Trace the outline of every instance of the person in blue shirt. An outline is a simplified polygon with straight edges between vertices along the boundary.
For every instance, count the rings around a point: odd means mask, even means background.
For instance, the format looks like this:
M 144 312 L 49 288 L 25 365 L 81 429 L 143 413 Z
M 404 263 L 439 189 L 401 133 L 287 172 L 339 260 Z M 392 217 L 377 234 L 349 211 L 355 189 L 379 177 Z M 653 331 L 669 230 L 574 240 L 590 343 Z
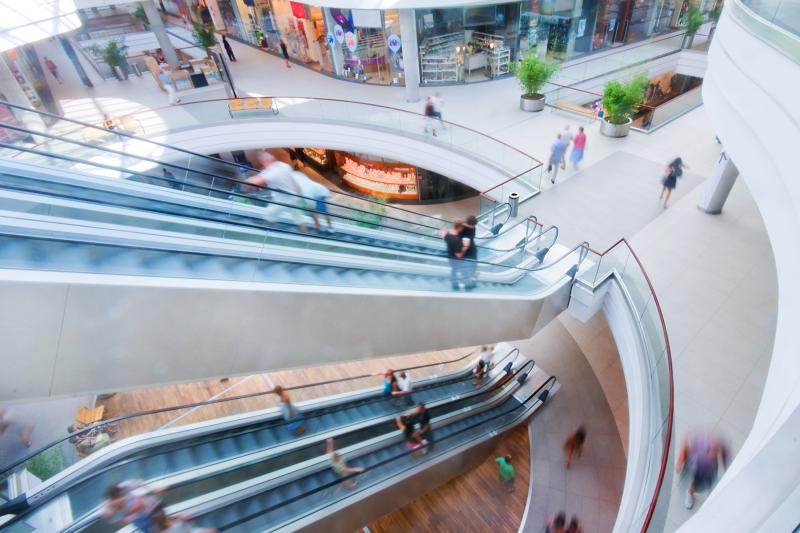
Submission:
M 556 140 L 551 147 L 551 152 L 548 164 L 547 170 L 551 177 L 551 183 L 554 184 L 559 170 L 560 164 L 569 145 L 569 144 L 562 139 L 561 132 L 557 136 Z

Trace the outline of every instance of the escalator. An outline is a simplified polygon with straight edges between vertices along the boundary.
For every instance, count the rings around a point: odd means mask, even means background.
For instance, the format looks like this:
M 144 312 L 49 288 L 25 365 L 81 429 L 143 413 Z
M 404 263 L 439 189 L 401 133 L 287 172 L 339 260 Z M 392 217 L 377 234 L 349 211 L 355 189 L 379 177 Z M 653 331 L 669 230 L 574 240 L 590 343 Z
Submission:
M 93 455 L 27 496 L 26 506 L 18 499 L 15 503 L 18 509 L 28 508 L 5 526 L 10 527 L 23 522 L 41 529 L 56 508 L 68 506 L 73 525 L 69 530 L 108 531 L 107 524 L 98 520 L 96 509 L 102 501 L 105 488 L 122 480 L 135 479 L 148 481 L 166 489 L 162 495 L 166 504 L 177 505 L 219 489 L 276 473 L 319 457 L 321 445 L 328 436 L 335 436 L 341 448 L 380 438 L 395 432 L 394 417 L 408 409 L 407 398 L 386 399 L 380 391 L 368 390 L 350 394 L 344 397 L 299 404 L 308 431 L 301 439 L 293 438 L 282 419 L 273 409 L 235 420 L 223 419 L 185 428 L 146 435 L 146 440 L 128 439 Z M 494 369 L 481 387 L 476 389 L 472 382 L 472 363 L 456 372 L 419 381 L 413 392 L 413 402 L 425 402 L 434 418 L 477 408 L 513 384 L 515 378 L 532 373 L 533 363 L 520 357 L 517 349 L 508 349 L 494 356 Z M 49 526 L 61 529 L 67 525 L 49 522 Z

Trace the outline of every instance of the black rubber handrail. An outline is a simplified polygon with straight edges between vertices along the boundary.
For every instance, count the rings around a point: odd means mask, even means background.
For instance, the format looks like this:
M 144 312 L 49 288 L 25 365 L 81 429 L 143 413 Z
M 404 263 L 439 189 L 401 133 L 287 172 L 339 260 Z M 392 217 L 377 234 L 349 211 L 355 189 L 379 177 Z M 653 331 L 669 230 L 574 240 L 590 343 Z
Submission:
M 249 514 L 226 524 L 221 524 L 216 526 L 221 532 L 243 524 L 257 517 L 292 503 L 310 495 L 332 488 L 347 480 L 373 470 L 417 452 L 419 450 L 411 449 L 402 452 L 386 459 L 380 461 L 373 465 L 366 467 L 364 471 L 357 474 L 347 474 L 313 489 L 293 497 L 284 499 L 279 503 Z M 518 405 L 497 414 L 488 419 L 480 421 L 448 435 L 436 441 L 438 447 L 441 442 L 511 413 L 541 393 L 546 386 L 551 386 L 547 389 L 548 393 L 556 381 L 556 376 L 550 376 L 547 380 Z M 294 517 L 282 523 L 294 521 L 302 517 Z M 539 398 L 543 404 L 547 396 Z M 480 438 L 486 435 L 478 435 L 473 441 Z M 302 516 L 315 512 L 319 509 L 315 509 Z M 253 496 L 248 494 L 243 499 Z M 425 461 L 427 457 L 420 460 L 420 462 Z
M 258 171 L 251 167 L 213 157 L 148 139 L 117 130 L 109 130 L 105 128 L 55 114 L 18 105 L 6 101 L 0 100 L 0 104 L 26 112 L 31 112 L 35 114 L 46 116 L 80 125 L 84 127 L 93 129 L 139 141 L 176 151 L 192 156 L 212 161 L 228 166 L 235 167 L 238 171 L 242 171 L 257 173 Z M 451 224 L 452 222 L 444 219 L 394 206 L 388 206 L 390 207 L 409 214 L 434 220 L 438 223 Z M 345 192 L 338 192 L 340 194 L 381 206 L 387 205 L 373 200 Z M 10 125 L 3 123 L 5 127 Z
M 163 413 L 171 411 L 197 408 L 215 404 L 246 399 L 273 394 L 271 390 L 223 398 L 219 398 L 192 403 L 172 406 L 122 415 L 98 422 L 69 434 L 65 437 L 56 440 L 28 454 L 5 468 L 0 474 L 0 479 L 5 479 L 14 469 L 40 454 L 74 437 L 81 436 L 94 430 L 102 428 L 107 425 L 125 421 L 133 418 Z M 374 374 L 365 374 L 356 376 L 336 379 L 284 388 L 284 390 L 296 390 L 345 382 L 374 376 Z M 474 354 L 476 350 L 473 350 L 464 355 L 454 359 L 442 362 L 419 365 L 412 367 L 398 369 L 395 371 L 404 371 L 454 363 L 461 361 Z

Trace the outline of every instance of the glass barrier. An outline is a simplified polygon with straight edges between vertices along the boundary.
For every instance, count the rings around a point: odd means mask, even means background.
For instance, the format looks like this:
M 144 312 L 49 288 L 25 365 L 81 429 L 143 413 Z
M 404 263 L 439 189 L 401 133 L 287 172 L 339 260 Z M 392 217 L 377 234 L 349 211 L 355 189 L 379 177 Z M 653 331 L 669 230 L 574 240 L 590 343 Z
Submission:
M 82 426 L 73 420 L 65 421 L 68 435 L 36 451 L 14 464 L 7 467 L 0 475 L 0 484 L 6 484 L 10 476 L 21 475 L 26 471 L 37 478 L 32 488 L 56 475 L 86 457 L 122 439 L 152 432 L 158 430 L 217 419 L 277 407 L 277 402 L 271 388 L 237 395 L 234 387 L 217 394 L 209 400 L 185 405 L 159 408 L 144 412 L 119 415 L 90 425 Z M 327 396 L 379 387 L 382 378 L 377 374 L 367 374 L 312 383 L 303 382 L 301 373 L 288 371 L 270 373 L 271 379 L 291 393 L 294 403 L 322 398 Z M 418 387 L 423 380 L 457 373 L 466 369 L 476 351 L 472 350 L 457 357 L 443 358 L 432 363 L 398 368 L 394 372 L 409 371 Z M 511 349 L 495 357 L 495 364 L 499 366 L 516 359 L 519 350 Z M 472 379 L 471 372 L 467 378 Z
M 797 36 L 800 36 L 800 7 L 797 0 L 740 0 L 742 4 L 746 6 L 755 13 L 769 22 Z
M 647 509 L 647 514 L 630 518 L 634 521 L 629 530 L 662 531 L 670 496 L 671 483 L 663 483 L 670 464 L 669 459 L 672 447 L 673 393 L 672 363 L 668 335 L 657 297 L 644 268 L 628 243 L 623 239 L 603 253 L 591 251 L 587 260 L 591 266 L 579 274 L 579 280 L 596 289 L 613 276 L 619 281 L 639 328 L 648 378 L 644 397 L 652 399 L 645 429 L 647 444 L 641 444 L 648 452 L 644 470 L 643 485 L 630 493 L 639 499 L 637 503 L 629 505 L 633 509 Z

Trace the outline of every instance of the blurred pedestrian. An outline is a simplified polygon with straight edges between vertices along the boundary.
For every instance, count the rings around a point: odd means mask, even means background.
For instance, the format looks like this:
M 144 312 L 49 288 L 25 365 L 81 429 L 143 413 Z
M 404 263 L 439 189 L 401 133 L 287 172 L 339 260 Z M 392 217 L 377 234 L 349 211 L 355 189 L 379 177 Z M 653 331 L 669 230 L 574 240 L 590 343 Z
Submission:
M 677 471 L 692 480 L 685 496 L 684 504 L 687 509 L 691 509 L 694 504 L 694 494 L 698 492 L 705 492 L 710 490 L 716 482 L 720 464 L 726 469 L 729 455 L 727 447 L 722 440 L 707 432 L 702 432 L 690 437 L 685 438 L 680 451 L 677 464 Z
M 325 216 L 327 223 L 329 229 L 332 228 L 332 224 L 327 205 L 326 200 L 328 200 L 331 194 L 329 189 L 320 183 L 311 179 L 304 172 L 296 171 L 291 174 L 296 182 L 302 196 L 314 203 L 314 207 L 309 211 L 317 231 L 321 232 L 321 227 L 319 219 L 320 216 Z
M 465 286 L 465 290 L 473 290 L 477 285 L 477 268 L 478 252 L 475 240 L 477 221 L 477 217 L 470 215 L 466 220 L 460 234 L 462 241 L 462 270 Z
M 566 144 L 566 148 L 568 148 L 573 140 L 573 135 L 570 129 L 570 125 L 568 123 L 564 128 L 564 129 L 561 133 L 561 138 Z M 566 169 L 566 157 L 565 159 L 566 152 L 565 148 L 564 154 L 561 159 L 561 163 L 560 165 L 561 169 Z
M 559 133 L 551 147 L 550 157 L 548 163 L 547 171 L 550 175 L 551 184 L 555 184 L 556 179 L 561 162 L 567 149 L 568 145 L 562 138 L 562 134 Z
M 355 474 L 363 472 L 366 468 L 358 467 L 352 467 L 348 466 L 346 460 L 342 455 L 335 451 L 334 444 L 334 439 L 331 437 L 326 440 L 326 452 L 328 456 L 331 467 L 337 475 L 344 479 L 343 483 L 346 488 L 350 489 L 356 487 L 356 480 L 351 477 L 347 477 L 351 474 Z
M 442 129 L 446 129 L 445 123 L 443 121 L 443 111 L 444 101 L 440 92 L 437 91 L 431 99 L 431 101 L 433 108 L 433 116 L 438 119 L 440 125 Z
M 688 168 L 688 166 L 684 164 L 681 158 L 678 157 L 669 164 L 665 170 L 666 174 L 662 180 L 663 187 L 659 199 L 663 199 L 663 207 L 667 208 L 668 201 L 673 191 L 676 187 L 678 178 L 682 177 L 683 171 L 684 168 Z
M 373 375 L 384 375 L 383 386 L 383 392 L 384 396 L 393 396 L 395 392 L 399 390 L 398 388 L 397 379 L 392 369 L 387 369 L 386 371 L 374 373 Z
M 162 167 L 162 174 L 166 181 L 166 185 L 172 188 L 177 190 L 181 190 L 182 186 L 177 180 L 175 176 L 171 171 L 166 168 Z
M 555 515 L 547 519 L 545 525 L 545 533 L 566 533 L 566 516 L 564 512 L 560 511 Z
M 57 65 L 50 59 L 46 56 L 43 56 L 43 61 L 46 68 L 50 73 L 58 82 L 60 84 L 64 83 L 58 71 Z
M 436 129 L 436 121 L 437 119 L 435 107 L 432 97 L 428 96 L 426 100 L 424 106 L 423 114 L 425 118 L 425 124 L 424 129 L 425 133 L 429 133 L 429 126 L 431 132 L 433 136 L 437 136 Z
M 566 532 L 569 533 L 582 533 L 583 531 L 578 519 L 577 516 L 573 515 L 568 526 L 567 525 Z
M 291 68 L 290 62 L 289 59 L 289 53 L 286 45 L 283 40 L 281 40 L 279 45 L 281 52 L 283 59 L 284 57 L 285 64 L 287 68 Z
M 573 164 L 576 171 L 577 170 L 580 162 L 583 160 L 586 143 L 586 136 L 584 131 L 584 127 L 580 126 L 577 133 L 574 138 L 572 151 L 570 155 L 570 160 Z
M 482 346 L 480 354 L 474 372 L 475 378 L 474 385 L 479 387 L 482 383 L 482 380 L 486 373 L 490 368 L 490 362 L 493 355 L 494 346 Z
M 457 219 L 453 221 L 453 226 L 449 231 L 444 229 L 439 231 L 446 245 L 448 259 L 451 269 L 451 281 L 452 289 L 456 291 L 460 289 L 460 284 L 464 279 L 463 262 L 463 251 L 469 239 L 462 239 L 461 234 L 464 227 L 463 221 Z
M 236 62 L 236 58 L 234 54 L 233 50 L 225 35 L 222 35 L 222 43 L 225 50 L 228 56 L 230 61 L 235 62 Z
M 181 103 L 181 99 L 177 95 L 177 94 L 171 74 L 166 67 L 161 67 L 159 75 L 159 79 L 166 92 L 168 93 L 168 100 L 171 105 L 175 105 Z
M 160 509 L 161 499 L 155 495 L 164 491 L 166 487 L 156 490 L 148 490 L 142 481 L 136 480 L 131 480 L 118 483 L 109 487 L 106 491 L 106 499 L 102 506 L 102 518 L 114 526 L 121 527 L 128 524 L 132 524 L 140 531 L 144 533 L 155 533 L 159 531 L 155 522 L 155 518 Z
M 30 448 L 32 444 L 31 435 L 36 424 L 24 422 L 16 410 L 0 407 L 0 435 L 3 435 L 6 431 L 11 430 L 16 431 L 20 441 L 26 448 Z
M 423 403 L 419 403 L 415 409 L 408 413 L 397 417 L 396 422 L 398 428 L 403 431 L 408 447 L 415 448 L 428 445 L 432 448 L 433 442 L 433 436 L 430 424 L 430 416 Z
M 278 385 L 271 391 L 279 397 L 279 406 L 283 419 L 287 424 L 287 428 L 292 432 L 294 436 L 299 436 L 303 434 L 306 428 L 300 412 L 294 406 L 288 393 L 284 390 L 282 386 Z
M 581 426 L 567 438 L 564 444 L 564 448 L 566 459 L 566 468 L 570 468 L 574 456 L 581 457 L 586 435 L 586 431 L 584 426 Z
M 509 454 L 495 458 L 499 466 L 499 477 L 501 482 L 506 488 L 507 492 L 514 492 L 515 488 L 514 484 L 515 478 L 515 471 L 512 462 L 511 456 Z
M 247 183 L 257 187 L 256 196 L 263 198 L 269 196 L 269 203 L 265 212 L 265 218 L 272 223 L 280 222 L 280 218 L 285 214 L 299 227 L 301 231 L 305 231 L 305 225 L 302 220 L 301 212 L 297 205 L 300 198 L 300 188 L 292 175 L 293 169 L 287 164 L 278 160 L 268 152 L 264 151 L 259 154 L 258 159 L 262 169 L 260 173 L 246 179 Z

